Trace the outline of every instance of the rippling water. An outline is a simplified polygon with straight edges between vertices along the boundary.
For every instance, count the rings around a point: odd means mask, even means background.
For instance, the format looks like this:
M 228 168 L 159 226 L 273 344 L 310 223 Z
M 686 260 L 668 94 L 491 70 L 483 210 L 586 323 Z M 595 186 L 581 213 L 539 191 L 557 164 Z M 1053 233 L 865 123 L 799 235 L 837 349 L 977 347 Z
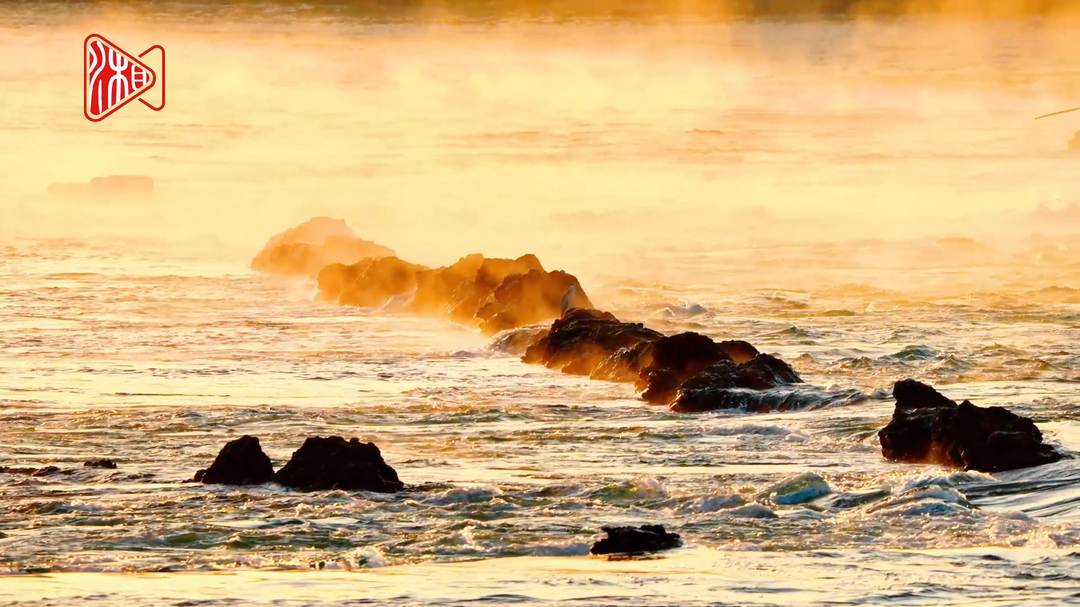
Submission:
M 1053 443 L 1080 450 L 1076 388 L 1080 375 L 1076 338 L 1080 297 L 1066 287 L 926 300 L 853 283 L 821 290 L 728 292 L 714 287 L 657 284 L 614 278 L 596 284 L 596 299 L 623 314 L 669 330 L 694 329 L 719 338 L 739 336 L 792 361 L 810 383 L 860 388 L 868 399 L 849 406 L 775 415 L 675 415 L 634 398 L 631 387 L 562 375 L 489 350 L 481 335 L 437 320 L 315 304 L 308 285 L 254 275 L 239 265 L 202 263 L 158 248 L 17 241 L 4 250 L 2 311 L 4 460 L 12 466 L 56 465 L 72 472 L 45 477 L 0 476 L 5 507 L 0 517 L 3 566 L 13 572 L 153 572 L 399 568 L 401 577 L 373 578 L 372 597 L 405 601 L 518 595 L 540 599 L 580 596 L 607 603 L 624 594 L 645 602 L 705 600 L 714 593 L 739 602 L 817 602 L 833 596 L 828 579 L 847 579 L 850 601 L 1007 598 L 1016 583 L 1038 601 L 1074 595 L 1080 570 L 1080 468 L 1073 459 L 1040 468 L 990 475 L 884 462 L 874 433 L 892 413 L 887 391 L 895 379 L 914 376 L 942 385 L 948 395 L 1006 406 L 1036 419 Z M 404 496 L 291 492 L 272 487 L 240 489 L 183 484 L 225 441 L 245 433 L 258 435 L 277 466 L 283 464 L 306 435 L 340 434 L 375 441 L 412 489 Z M 663 560 L 602 565 L 584 556 L 600 525 L 660 522 L 682 534 L 688 547 Z M 700 257 L 672 255 L 664 267 L 691 264 L 702 283 L 741 262 L 791 250 L 732 253 L 721 271 Z M 298 577 L 245 578 L 268 595 L 304 600 Z M 337 597 L 370 597 L 345 576 L 315 575 L 309 579 Z M 170 578 L 149 578 L 122 592 L 172 597 Z M 62 577 L 60 596 L 95 595 L 94 582 Z M 228 591 L 227 581 L 183 578 L 210 595 Z M 118 470 L 82 469 L 83 460 L 114 458 Z M 2 585 L 15 590 L 38 579 L 15 577 Z M 436 563 L 482 561 L 440 570 Z
M 6 7 L 0 49 L 42 49 L 1 67 L 5 139 L 0 270 L 0 466 L 60 466 L 48 477 L 0 476 L 0 601 L 174 604 L 197 599 L 219 604 L 540 602 L 574 599 L 576 604 L 1050 604 L 1080 600 L 1080 465 L 1077 460 L 993 475 L 884 462 L 875 434 L 892 413 L 892 382 L 911 376 L 935 385 L 952 398 L 1008 407 L 1035 420 L 1053 445 L 1080 452 L 1080 248 L 1075 159 L 1062 153 L 1070 129 L 1028 124 L 1035 115 L 1063 107 L 1080 88 L 1068 74 L 1080 56 L 1075 29 L 1040 29 L 1030 22 L 984 25 L 836 22 L 667 25 L 617 22 L 416 24 L 327 17 L 208 18 L 196 9 L 182 32 L 168 25 L 178 16 L 114 6 L 106 16 L 41 3 L 39 11 Z M 562 375 L 494 351 L 480 334 L 440 320 L 315 303 L 311 283 L 255 275 L 246 263 L 268 235 L 315 214 L 344 215 L 355 230 L 418 262 L 448 264 L 464 253 L 539 254 L 547 267 L 573 271 L 597 306 L 668 332 L 693 329 L 719 339 L 744 339 L 789 361 L 810 384 L 862 391 L 854 404 L 793 413 L 676 415 L 635 398 L 631 387 Z M 226 441 L 255 434 L 277 467 L 309 436 L 334 434 L 374 441 L 411 489 L 400 496 L 185 484 Z M 167 46 L 177 92 L 160 116 L 129 107 L 99 127 L 83 123 L 65 56 L 104 17 L 118 37 Z M 133 172 L 155 176 L 159 200 L 147 206 L 68 203 L 44 197 L 46 183 Z M 686 547 L 656 558 L 611 562 L 585 555 L 603 525 L 660 523 L 682 535 Z M 285 39 L 288 68 L 308 70 L 311 91 L 298 91 L 260 62 Z M 117 470 L 83 468 L 81 462 L 103 456 L 118 462 Z

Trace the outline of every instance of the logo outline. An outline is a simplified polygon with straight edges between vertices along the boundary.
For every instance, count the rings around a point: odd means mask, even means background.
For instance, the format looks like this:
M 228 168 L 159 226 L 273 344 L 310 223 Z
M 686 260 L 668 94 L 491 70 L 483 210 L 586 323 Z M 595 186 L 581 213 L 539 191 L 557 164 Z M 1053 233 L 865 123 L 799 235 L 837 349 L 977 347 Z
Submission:
M 152 46 L 141 54 L 140 58 L 156 48 L 161 50 L 162 56 L 162 104 L 156 108 L 140 98 L 157 84 L 157 76 L 156 72 L 140 60 L 100 34 L 91 33 L 84 40 L 83 60 L 84 58 L 83 81 L 84 98 L 83 103 L 84 117 L 91 122 L 100 122 L 131 102 L 138 99 L 155 111 L 160 111 L 165 105 L 164 75 L 165 61 L 165 49 L 159 45 Z M 142 88 L 141 92 L 129 95 L 123 102 L 110 107 L 108 111 L 95 117 L 90 116 L 89 109 L 90 78 L 88 61 L 89 45 L 93 39 L 100 40 L 111 49 L 119 53 L 146 72 L 152 77 L 150 84 Z

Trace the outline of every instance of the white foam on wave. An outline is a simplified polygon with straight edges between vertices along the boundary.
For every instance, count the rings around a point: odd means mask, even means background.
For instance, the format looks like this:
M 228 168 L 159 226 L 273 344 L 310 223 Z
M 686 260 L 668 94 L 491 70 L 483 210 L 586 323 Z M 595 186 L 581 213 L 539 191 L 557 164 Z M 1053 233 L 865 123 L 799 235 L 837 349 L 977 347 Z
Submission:
M 688 513 L 709 513 L 734 508 L 745 505 L 747 501 L 745 497 L 737 494 L 728 494 L 724 495 L 712 495 L 694 499 L 681 507 L 682 511 Z

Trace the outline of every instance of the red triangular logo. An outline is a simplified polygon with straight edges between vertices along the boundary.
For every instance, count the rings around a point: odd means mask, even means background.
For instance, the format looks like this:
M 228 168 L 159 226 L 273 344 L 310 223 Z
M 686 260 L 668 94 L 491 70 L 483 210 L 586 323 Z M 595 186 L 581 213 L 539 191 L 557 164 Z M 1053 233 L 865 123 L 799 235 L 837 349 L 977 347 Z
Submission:
M 138 59 L 98 34 L 92 34 L 84 40 L 84 114 L 87 119 L 96 122 L 102 120 L 132 101 L 153 87 L 157 80 L 155 72 Z

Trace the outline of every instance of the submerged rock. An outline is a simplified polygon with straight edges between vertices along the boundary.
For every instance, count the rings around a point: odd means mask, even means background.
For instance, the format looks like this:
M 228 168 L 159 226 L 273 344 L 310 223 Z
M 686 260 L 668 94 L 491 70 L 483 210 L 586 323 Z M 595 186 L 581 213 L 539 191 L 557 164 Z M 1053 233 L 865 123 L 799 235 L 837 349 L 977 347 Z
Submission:
M 677 534 L 669 533 L 660 525 L 646 525 L 639 527 L 603 527 L 602 531 L 608 536 L 596 542 L 591 548 L 590 552 L 597 555 L 618 554 L 626 554 L 630 555 L 669 550 L 681 546 L 681 537 Z
M 526 350 L 523 361 L 528 363 L 539 364 L 568 373 L 580 375 L 591 375 L 609 357 L 624 349 L 631 351 L 641 344 L 661 339 L 664 335 L 639 323 L 628 323 L 620 321 L 611 313 L 590 309 L 572 308 L 565 311 L 561 317 L 552 324 L 549 332 Z M 634 364 L 634 360 L 627 360 L 628 365 Z
M 51 465 L 38 468 L 24 468 L 0 466 L 0 474 L 11 474 L 26 475 L 36 477 L 40 477 L 49 476 L 61 472 L 60 468 Z
M 915 463 L 931 463 L 977 471 L 992 472 L 1037 466 L 1060 460 L 1063 456 L 1051 446 L 1043 443 L 1041 433 L 1032 421 L 1000 407 L 978 407 L 967 401 L 958 404 L 942 395 L 931 387 L 911 379 L 906 379 L 896 383 L 893 392 L 897 402 L 891 421 L 879 433 L 883 456 L 888 460 Z
M 221 449 L 210 468 L 196 473 L 194 480 L 206 484 L 245 485 L 254 485 L 270 482 L 273 478 L 274 472 L 270 459 L 263 452 L 258 438 L 247 435 L 229 442 Z
M 109 459 L 95 459 L 84 462 L 83 466 L 86 467 L 109 469 L 117 469 L 117 464 L 113 461 Z
M 361 443 L 356 437 L 348 441 L 339 436 L 308 438 L 285 466 L 280 469 L 274 477 L 274 481 L 283 486 L 306 491 L 331 490 L 336 489 L 350 491 L 363 490 L 382 493 L 391 493 L 403 490 L 405 486 L 399 479 L 395 470 L 384 461 L 378 448 L 374 443 Z
M 251 262 L 251 268 L 261 272 L 285 275 L 301 275 L 315 277 L 322 269 L 331 264 L 351 265 L 366 259 L 394 256 L 394 251 L 379 244 L 356 237 L 344 221 L 323 217 L 317 217 L 273 236 Z

